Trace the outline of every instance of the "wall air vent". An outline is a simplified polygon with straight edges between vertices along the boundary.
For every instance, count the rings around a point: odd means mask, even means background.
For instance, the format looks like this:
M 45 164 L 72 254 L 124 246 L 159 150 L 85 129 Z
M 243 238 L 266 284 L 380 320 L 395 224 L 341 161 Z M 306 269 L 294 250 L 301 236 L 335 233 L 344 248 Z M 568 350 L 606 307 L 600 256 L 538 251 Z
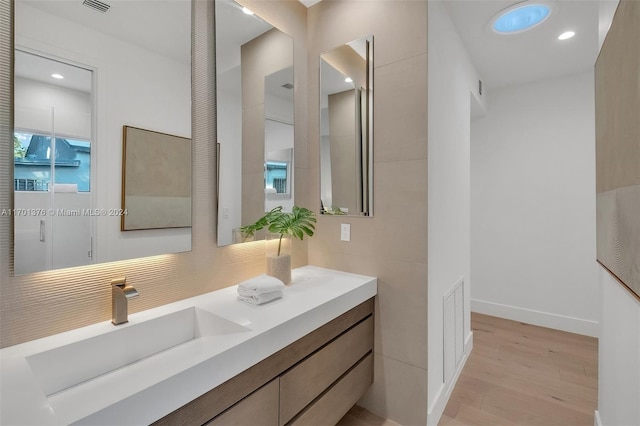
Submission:
M 283 84 L 281 87 L 285 88 L 290 90 L 294 88 L 294 85 L 290 83 L 285 83 L 287 84 Z
M 100 12 L 103 13 L 107 12 L 111 6 L 110 5 L 98 0 L 84 0 L 83 5 Z

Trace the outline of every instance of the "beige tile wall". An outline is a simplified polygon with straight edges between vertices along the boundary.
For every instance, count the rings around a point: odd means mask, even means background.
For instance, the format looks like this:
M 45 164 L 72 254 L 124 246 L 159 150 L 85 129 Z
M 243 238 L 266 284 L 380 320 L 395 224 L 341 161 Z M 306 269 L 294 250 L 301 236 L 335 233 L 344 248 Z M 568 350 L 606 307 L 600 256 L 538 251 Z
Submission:
M 599 193 L 627 186 L 640 184 L 640 122 L 637 117 L 640 110 L 640 81 L 637 76 L 640 71 L 640 20 L 640 2 L 633 0 L 622 0 L 619 4 L 612 24 L 604 42 L 595 66 L 596 120 L 596 192 Z
M 427 1 L 402 0 L 386 1 L 324 0 L 308 10 L 309 48 L 309 129 L 310 193 L 314 194 L 313 205 L 319 211 L 319 111 L 318 86 L 319 54 L 342 44 L 369 34 L 374 35 L 374 218 L 320 217 L 316 233 L 309 243 L 309 264 L 378 276 L 378 295 L 376 308 L 375 379 L 373 386 L 361 402 L 367 409 L 405 425 L 426 424 L 427 410 L 427 91 Z M 339 236 L 340 223 L 351 223 L 351 242 L 341 242 Z
M 328 95 L 329 114 L 330 144 L 332 195 L 332 205 L 327 207 L 332 208 L 336 207 L 347 208 L 352 214 L 356 212 L 361 211 L 357 188 L 359 183 L 354 172 L 354 166 L 358 160 L 355 141 L 356 137 L 356 128 L 354 124 L 356 119 L 355 113 L 356 107 L 355 101 L 357 95 L 354 89 L 342 92 Z
M 216 247 L 215 172 L 215 121 L 213 50 L 213 1 L 195 0 L 195 70 L 193 78 L 195 94 L 193 185 L 193 239 L 191 252 L 13 277 L 12 252 L 13 231 L 11 217 L 0 215 L 0 348 L 86 325 L 110 319 L 110 279 L 126 274 L 129 282 L 139 290 L 141 297 L 130 302 L 130 312 L 136 312 L 231 285 L 264 271 L 264 245 L 260 242 L 221 248 Z M 300 169 L 296 171 L 296 186 L 303 187 L 307 184 L 306 172 L 307 114 L 306 9 L 296 1 L 277 1 L 263 2 L 246 0 L 253 10 L 294 37 L 296 86 L 295 99 L 296 137 L 296 161 Z M 0 136 L 2 141 L 10 140 L 12 129 L 12 72 L 9 57 L 12 48 L 10 2 L 3 1 L 0 6 L 1 27 L 0 51 Z M 0 208 L 10 208 L 12 204 L 12 156 L 7 142 L 0 145 Z M 307 265 L 306 242 L 295 244 L 293 266 Z M 296 199 L 299 204 L 305 205 L 303 196 Z
M 638 119 L 640 112 L 640 37 L 640 2 L 632 0 L 622 0 L 619 4 L 610 29 L 604 42 L 595 66 L 596 140 L 597 245 L 597 259 L 640 299 L 640 123 Z

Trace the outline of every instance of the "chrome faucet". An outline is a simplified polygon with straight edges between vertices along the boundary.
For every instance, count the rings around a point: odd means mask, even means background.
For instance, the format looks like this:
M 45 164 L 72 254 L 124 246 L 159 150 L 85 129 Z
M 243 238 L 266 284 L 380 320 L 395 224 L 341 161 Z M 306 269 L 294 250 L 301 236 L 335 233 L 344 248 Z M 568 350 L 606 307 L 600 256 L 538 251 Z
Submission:
M 126 277 L 111 280 L 112 290 L 112 323 L 116 325 L 128 322 L 128 299 L 139 297 L 138 291 L 132 285 L 126 285 Z

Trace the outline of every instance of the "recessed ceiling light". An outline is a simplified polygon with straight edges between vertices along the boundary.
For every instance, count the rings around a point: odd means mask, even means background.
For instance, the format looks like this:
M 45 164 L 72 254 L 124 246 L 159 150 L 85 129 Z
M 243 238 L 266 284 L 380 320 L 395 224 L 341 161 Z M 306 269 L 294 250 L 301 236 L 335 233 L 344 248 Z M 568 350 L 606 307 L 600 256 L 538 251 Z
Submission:
M 56 73 L 55 73 L 51 75 L 52 78 L 59 79 L 63 79 L 64 77 L 63 75 Z
M 526 31 L 533 28 L 548 19 L 551 13 L 551 6 L 546 4 L 529 2 L 528 1 L 516 4 L 501 11 L 493 17 L 490 23 L 491 29 L 498 34 L 514 34 Z
M 251 10 L 246 7 L 243 7 L 242 10 L 245 14 L 249 15 L 253 15 L 254 14 Z
M 352 78 L 348 77 L 346 77 L 345 80 L 346 83 L 351 83 L 353 82 Z
M 558 39 L 561 40 L 566 40 L 572 38 L 575 34 L 575 32 L 571 31 L 567 31 L 558 36 Z

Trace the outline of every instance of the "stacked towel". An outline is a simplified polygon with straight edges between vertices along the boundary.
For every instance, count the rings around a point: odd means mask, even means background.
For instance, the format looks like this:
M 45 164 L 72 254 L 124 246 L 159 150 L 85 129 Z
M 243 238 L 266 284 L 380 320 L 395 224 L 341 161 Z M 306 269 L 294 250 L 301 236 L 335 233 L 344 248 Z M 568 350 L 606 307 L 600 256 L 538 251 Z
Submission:
M 238 300 L 252 304 L 259 305 L 282 297 L 285 286 L 279 279 L 263 274 L 261 275 L 247 280 L 238 284 Z

